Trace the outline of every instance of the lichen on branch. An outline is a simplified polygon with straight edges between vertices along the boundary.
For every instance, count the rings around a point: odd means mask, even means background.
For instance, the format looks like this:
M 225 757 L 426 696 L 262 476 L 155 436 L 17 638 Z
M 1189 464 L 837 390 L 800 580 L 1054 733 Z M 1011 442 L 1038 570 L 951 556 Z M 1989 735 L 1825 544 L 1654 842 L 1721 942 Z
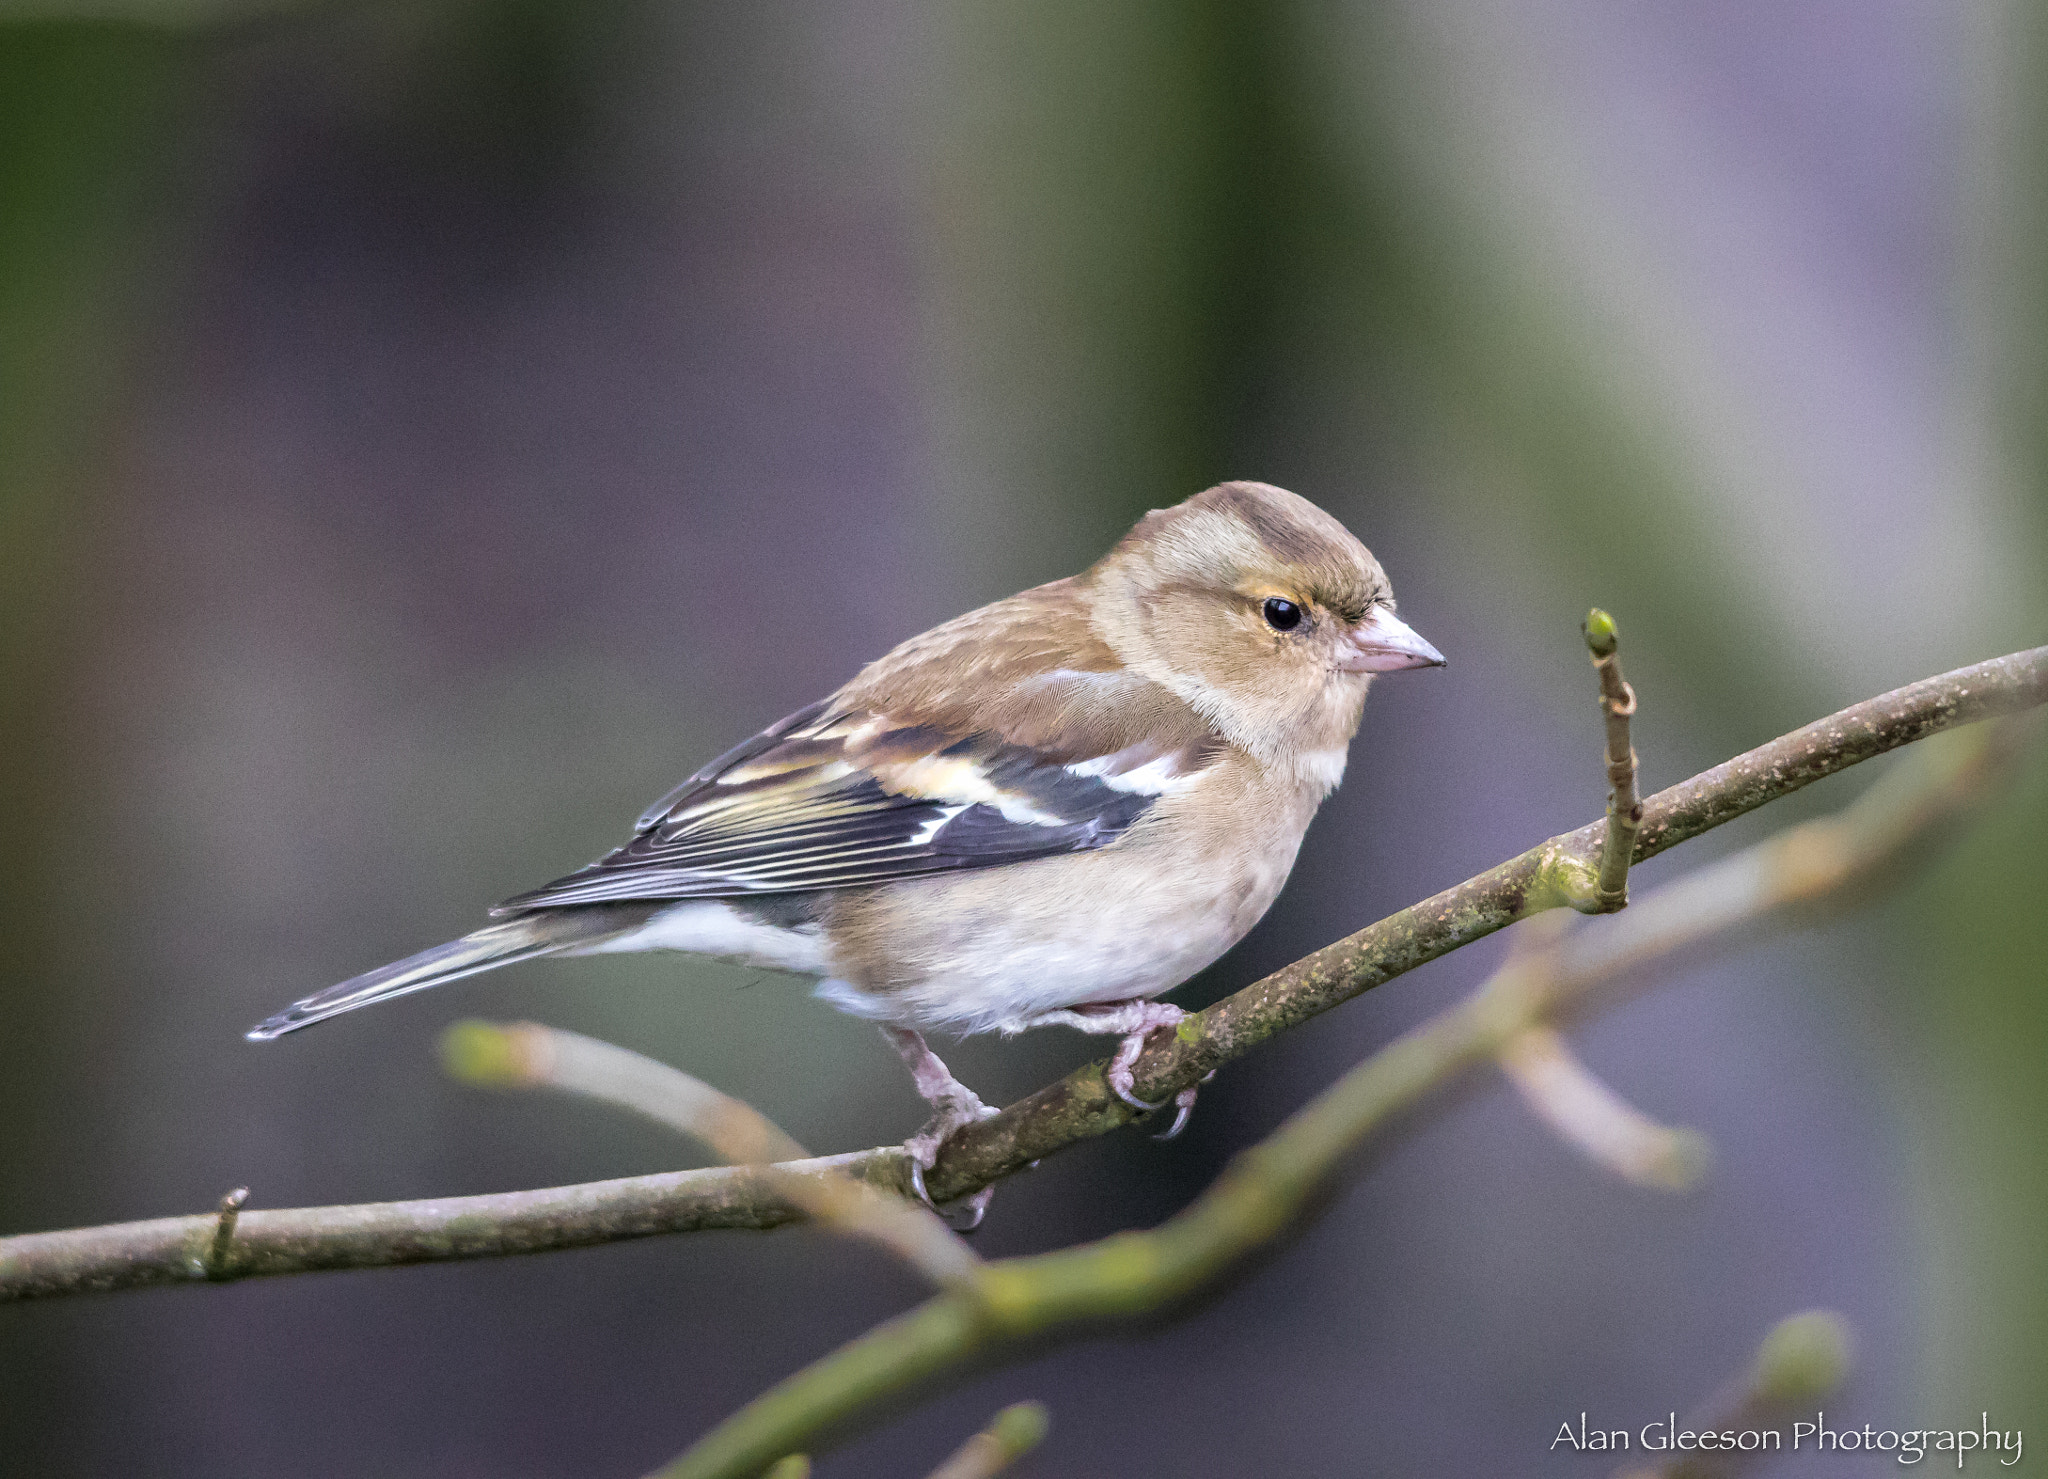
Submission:
M 683 1231 L 773 1227 L 802 1219 L 803 1211 L 770 1179 L 747 1167 L 717 1167 L 530 1191 L 352 1206 L 240 1211 L 228 1244 L 217 1251 L 218 1212 L 0 1239 L 0 1300 L 555 1250 Z M 1188 1018 L 1173 1038 L 1154 1042 L 1135 1064 L 1136 1093 L 1154 1099 L 1170 1096 L 1269 1038 L 1402 973 L 1542 909 L 1564 906 L 1570 888 L 1597 874 L 1604 820 L 1558 837 L 1306 957 Z M 1632 854 L 1637 863 L 1850 765 L 1946 729 L 2033 707 L 2048 699 L 2048 646 L 1956 670 L 1857 704 L 1647 798 Z M 1089 1065 L 953 1137 L 925 1180 L 936 1200 L 965 1196 L 1065 1146 L 1129 1122 L 1134 1113 L 1107 1090 L 1099 1065 Z M 897 1147 L 823 1158 L 815 1164 L 899 1193 L 909 1190 L 908 1160 Z

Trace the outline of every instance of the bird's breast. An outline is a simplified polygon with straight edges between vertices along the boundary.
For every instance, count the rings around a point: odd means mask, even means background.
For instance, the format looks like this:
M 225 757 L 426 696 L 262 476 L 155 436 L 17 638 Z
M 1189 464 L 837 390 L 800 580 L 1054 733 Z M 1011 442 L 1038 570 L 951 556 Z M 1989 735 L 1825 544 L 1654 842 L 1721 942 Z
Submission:
M 1291 777 L 1283 783 L 1240 757 L 1202 784 L 1162 800 L 1118 841 L 1101 849 L 840 893 L 829 900 L 822 923 L 832 974 L 853 988 L 831 998 L 842 1007 L 907 1024 L 967 1031 L 1002 1030 L 1040 1012 L 1083 1003 L 1155 996 L 1178 985 L 1220 956 L 1262 917 L 1284 884 L 1323 788 Z

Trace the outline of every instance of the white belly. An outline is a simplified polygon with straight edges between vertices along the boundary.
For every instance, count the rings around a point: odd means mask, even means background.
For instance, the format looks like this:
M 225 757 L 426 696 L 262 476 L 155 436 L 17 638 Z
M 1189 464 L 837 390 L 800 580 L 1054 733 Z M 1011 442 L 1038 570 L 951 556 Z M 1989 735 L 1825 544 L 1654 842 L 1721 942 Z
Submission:
M 905 1025 L 967 1032 L 1019 1030 L 1024 1021 L 1047 1011 L 1087 1003 L 1154 997 L 1182 983 L 1233 946 L 1264 913 L 1286 880 L 1296 849 L 1298 834 L 1257 855 L 1205 860 L 1204 865 L 1131 868 L 1115 849 L 896 884 L 873 926 L 886 942 L 888 958 L 880 970 L 858 948 L 833 953 L 833 976 L 818 991 L 830 1003 L 855 1014 Z

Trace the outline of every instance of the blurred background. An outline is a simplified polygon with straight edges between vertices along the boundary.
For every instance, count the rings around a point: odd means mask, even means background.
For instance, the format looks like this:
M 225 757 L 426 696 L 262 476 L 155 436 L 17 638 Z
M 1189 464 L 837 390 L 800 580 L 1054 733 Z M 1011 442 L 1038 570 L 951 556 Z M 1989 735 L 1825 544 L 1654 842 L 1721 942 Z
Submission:
M 681 774 L 929 623 L 1091 562 L 1137 515 L 1230 476 L 1277 481 L 1331 508 L 1383 558 L 1409 618 L 1453 663 L 1378 686 L 1349 770 L 1270 918 L 1177 999 L 1196 1004 L 1600 811 L 1597 719 L 1576 620 L 1595 601 L 1619 615 L 1651 788 L 1874 691 L 2048 638 L 2048 28 L 2037 6 L 1888 0 L 1393 0 L 1323 4 L 725 5 L 442 0 L 410 5 L 6 0 L 0 33 L 0 1232 L 199 1211 L 240 1183 L 265 1207 L 513 1189 L 675 1167 L 676 1144 L 593 1106 L 464 1090 L 438 1074 L 434 1038 L 456 1016 L 530 1017 L 628 1043 L 750 1099 L 819 1151 L 902 1138 L 922 1111 L 878 1035 L 773 975 L 648 957 L 521 965 L 258 1048 L 239 1034 L 292 997 L 473 927 L 485 905 L 594 857 Z M 1684 1197 L 1625 1189 L 1554 1141 L 1495 1083 L 1386 1141 L 1312 1232 L 1190 1321 L 979 1378 L 828 1457 L 821 1475 L 921 1473 L 1005 1401 L 1043 1398 L 1055 1429 L 1025 1474 L 1606 1473 L 1606 1460 L 1548 1447 L 1565 1418 L 1630 1428 L 1701 1403 L 1784 1314 L 1829 1305 L 1855 1326 L 1859 1365 L 1831 1423 L 2048 1430 L 2048 966 L 2048 780 L 2037 757 L 2013 795 L 1930 872 L 1861 914 L 1683 974 L 1576 1035 L 1592 1065 L 1648 1112 L 1714 1139 L 1716 1172 Z M 542 1258 L 70 1300 L 0 1309 L 0 1471 L 23 1474 L 552 1476 L 642 1473 L 772 1381 L 919 1297 L 881 1254 L 792 1231 L 694 1236 Z M 1004 1186 L 977 1246 L 994 1257 L 1155 1223 L 1349 1064 L 1482 978 L 1498 939 L 1389 985 L 1224 1072 L 1179 1143 L 1113 1135 Z M 1094 1055 L 1095 1043 L 1054 1031 L 946 1055 L 998 1103 Z M 1645 866 L 1642 887 L 1857 793 L 1858 774 Z M 1804 1454 L 1774 1472 L 1871 1472 L 1872 1460 Z

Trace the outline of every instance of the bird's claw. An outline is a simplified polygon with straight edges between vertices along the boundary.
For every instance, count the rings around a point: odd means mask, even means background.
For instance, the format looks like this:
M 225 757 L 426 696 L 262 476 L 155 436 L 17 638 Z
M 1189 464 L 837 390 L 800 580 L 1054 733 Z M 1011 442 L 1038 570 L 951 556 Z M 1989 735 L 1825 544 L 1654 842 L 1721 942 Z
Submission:
M 1164 1131 L 1153 1136 L 1154 1140 L 1163 1142 L 1173 1140 L 1181 1134 L 1190 1120 L 1197 1096 L 1197 1088 L 1191 1087 L 1180 1090 L 1173 1098 L 1176 1112 L 1172 1125 Z
M 1177 1027 L 1187 1014 L 1169 1003 L 1143 1003 L 1145 1019 L 1123 1038 L 1105 1070 L 1105 1080 L 1112 1093 L 1126 1105 L 1143 1113 L 1153 1113 L 1165 1107 L 1167 1100 L 1147 1101 L 1134 1093 L 1134 1064 L 1152 1033 L 1161 1029 Z M 1189 1090 L 1175 1096 L 1173 1102 L 1181 1109 L 1174 1128 L 1161 1138 L 1172 1138 L 1184 1124 L 1192 1104 Z
M 947 1209 L 938 1214 L 957 1233 L 965 1234 L 975 1231 L 982 1223 L 996 1188 L 991 1184 L 953 1202 L 947 1204 Z M 954 1216 L 964 1214 L 964 1220 L 956 1221 Z
M 1128 1106 L 1142 1113 L 1153 1113 L 1164 1107 L 1166 1100 L 1149 1101 L 1139 1097 L 1128 1087 L 1131 1077 L 1127 1069 L 1120 1079 L 1113 1074 L 1107 1076 L 1108 1085 L 1114 1095 Z
M 912 1191 L 924 1206 L 942 1219 L 954 1231 L 963 1234 L 973 1232 L 982 1224 L 994 1193 L 994 1185 L 985 1186 L 965 1197 L 949 1203 L 943 1209 L 931 1199 L 925 1184 L 924 1175 L 925 1169 L 913 1155 L 910 1160 L 910 1181 Z M 965 1221 L 954 1220 L 957 1213 L 965 1213 Z
M 929 1209 L 936 1211 L 936 1205 L 930 1197 L 925 1184 L 924 1173 L 925 1169 L 907 1141 L 904 1147 L 908 1157 L 910 1188 L 918 1200 Z
M 1156 1141 L 1169 1141 L 1178 1137 L 1190 1121 L 1198 1093 L 1198 1086 L 1189 1086 L 1178 1091 L 1171 1099 L 1176 1111 L 1172 1124 L 1165 1130 L 1153 1136 Z M 1165 1107 L 1167 1101 L 1162 1099 L 1156 1103 L 1148 1103 L 1119 1088 L 1113 1080 L 1110 1086 L 1128 1103 L 1152 1113 Z M 1199 1083 L 1207 1083 L 1216 1076 L 1213 1069 L 1203 1076 Z

